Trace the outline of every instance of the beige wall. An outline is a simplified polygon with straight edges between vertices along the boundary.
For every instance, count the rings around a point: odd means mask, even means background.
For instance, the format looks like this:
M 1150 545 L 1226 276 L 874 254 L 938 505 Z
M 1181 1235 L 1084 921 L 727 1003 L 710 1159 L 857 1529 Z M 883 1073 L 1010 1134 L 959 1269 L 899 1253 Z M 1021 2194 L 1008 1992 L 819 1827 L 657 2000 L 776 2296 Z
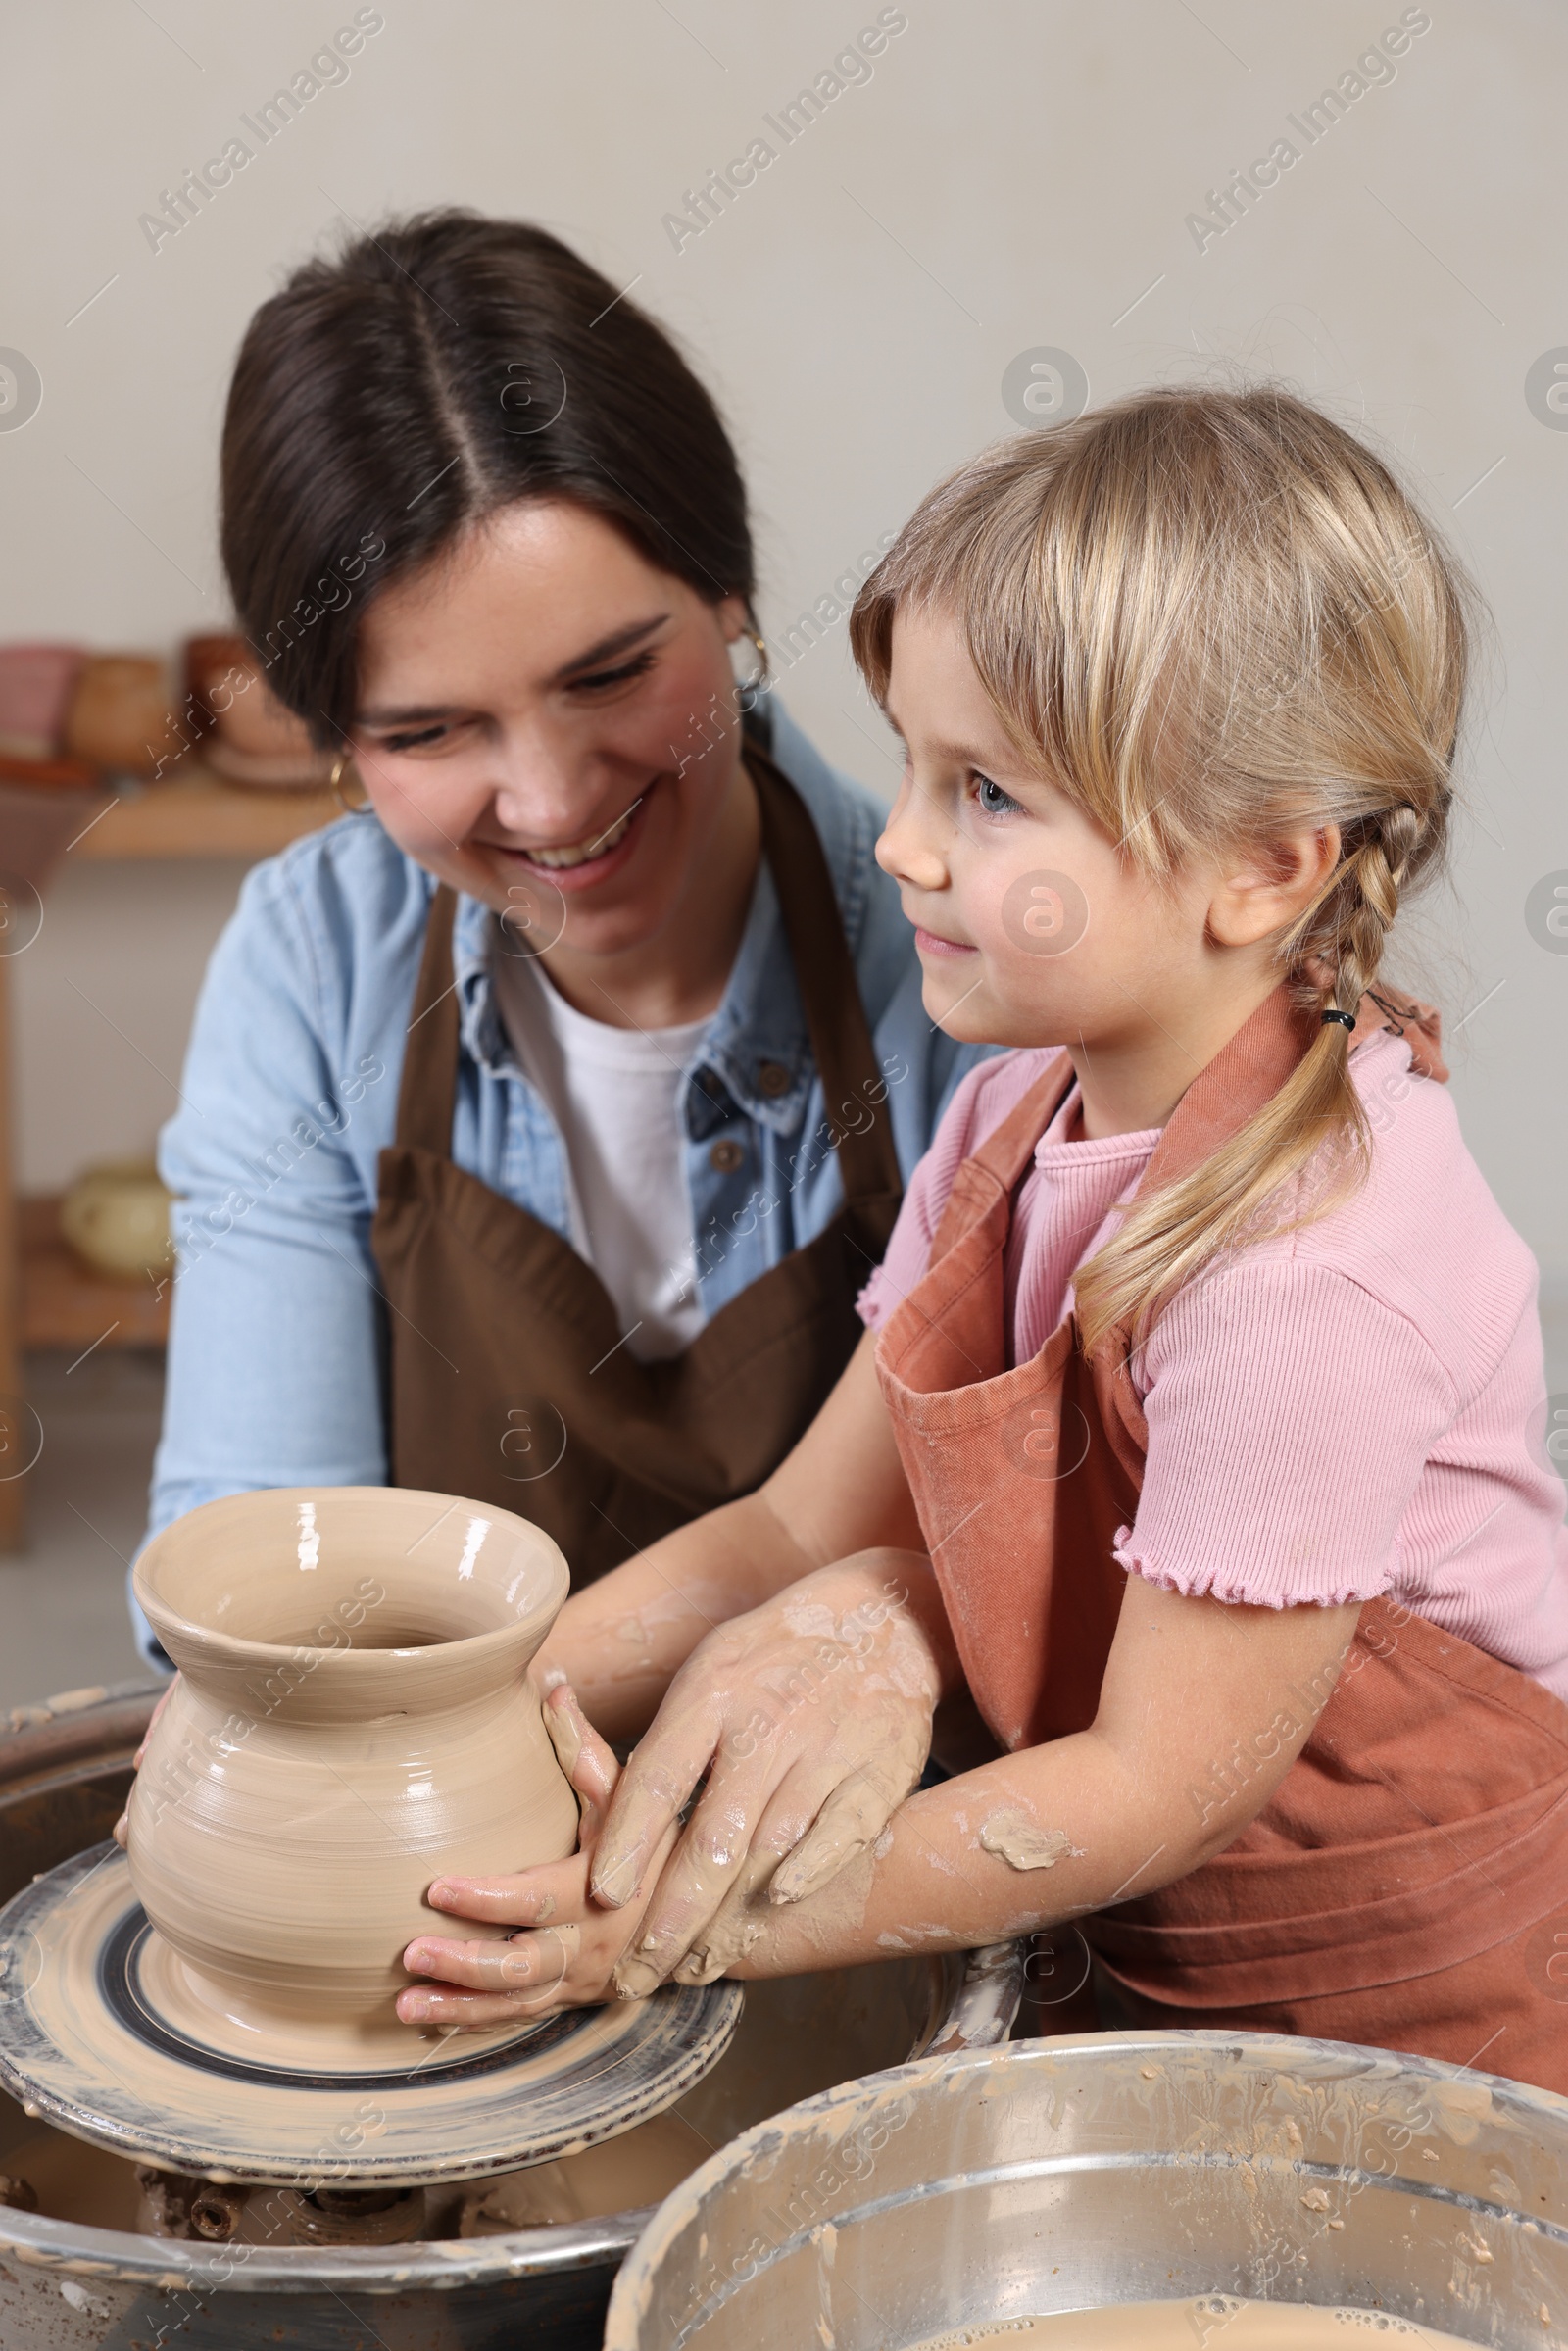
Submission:
M 1497 618 L 1451 901 L 1427 920 L 1427 969 L 1459 1032 L 1455 1086 L 1471 1142 L 1508 1209 L 1559 1281 L 1568 1276 L 1562 1050 L 1568 960 L 1531 939 L 1524 903 L 1537 879 L 1568 864 L 1560 741 L 1568 440 L 1526 405 L 1526 371 L 1568 337 L 1559 189 L 1568 18 L 1546 0 L 1432 0 L 1429 30 L 1310 147 L 1288 123 L 1402 15 L 1397 0 L 1207 0 L 1198 13 L 1176 0 L 908 0 L 906 30 L 710 226 L 675 247 L 662 217 L 763 127 L 878 12 L 873 0 L 576 0 L 388 1 L 345 82 L 324 89 L 178 234 L 152 251 L 137 217 L 228 138 L 354 12 L 329 0 L 159 0 L 155 11 L 80 0 L 69 10 L 8 11 L 0 122 L 13 213 L 0 341 L 28 355 L 45 386 L 37 416 L 0 439 L 0 635 L 74 634 L 103 645 L 162 645 L 224 617 L 212 529 L 215 447 L 228 363 L 248 314 L 285 269 L 350 219 L 448 199 L 546 220 L 689 339 L 726 406 L 754 482 L 768 629 L 776 635 L 905 514 L 937 472 L 1011 425 L 1000 389 L 1009 362 L 1038 346 L 1069 352 L 1098 397 L 1217 366 L 1279 370 L 1399 456 L 1477 574 Z M 226 867 L 69 870 L 52 897 L 43 938 L 18 964 L 24 1182 L 52 1186 L 88 1153 L 143 1147 L 172 1103 L 181 1035 L 202 958 L 236 886 Z M 892 776 L 878 724 L 851 675 L 840 626 L 788 671 L 787 699 L 829 753 L 877 786 Z M 1282 136 L 1305 151 L 1243 219 L 1200 250 L 1185 216 Z

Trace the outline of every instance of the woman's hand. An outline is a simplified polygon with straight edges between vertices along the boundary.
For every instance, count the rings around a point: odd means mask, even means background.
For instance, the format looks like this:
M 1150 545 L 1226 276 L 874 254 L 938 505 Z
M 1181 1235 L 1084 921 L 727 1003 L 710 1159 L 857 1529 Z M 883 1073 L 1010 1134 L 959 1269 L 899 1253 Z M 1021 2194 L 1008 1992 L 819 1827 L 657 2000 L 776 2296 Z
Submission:
M 746 1908 L 764 1886 L 774 1906 L 812 1895 L 880 1837 L 894 1812 L 918 1783 L 929 1749 L 933 1713 L 957 1666 L 929 1560 L 921 1554 L 879 1547 L 819 1570 L 708 1636 L 676 1675 L 658 1718 L 620 1776 L 588 1881 L 598 1904 L 637 1909 L 641 1928 L 613 1974 L 620 1994 L 641 1997 L 673 1973 L 690 1983 L 723 1974 L 757 1935 Z M 675 1823 L 707 1773 L 707 1780 L 672 1858 L 663 1864 Z
M 569 1686 L 563 1682 L 548 1690 L 543 1719 L 580 1806 L 579 1849 L 569 1858 L 514 1875 L 480 1879 L 441 1879 L 432 1884 L 426 1897 L 432 1906 L 464 1918 L 519 1929 L 504 1939 L 456 1939 L 420 1935 L 402 1955 L 411 1973 L 437 1979 L 400 1993 L 396 2010 L 403 2021 L 477 2030 L 569 2006 L 595 2004 L 616 1995 L 612 1973 L 640 1925 L 641 1904 L 609 1912 L 588 1899 L 588 1879 L 608 1806 L 621 1772 L 612 1752 L 588 1724 Z M 672 1830 L 657 1859 L 662 1862 L 675 1842 Z

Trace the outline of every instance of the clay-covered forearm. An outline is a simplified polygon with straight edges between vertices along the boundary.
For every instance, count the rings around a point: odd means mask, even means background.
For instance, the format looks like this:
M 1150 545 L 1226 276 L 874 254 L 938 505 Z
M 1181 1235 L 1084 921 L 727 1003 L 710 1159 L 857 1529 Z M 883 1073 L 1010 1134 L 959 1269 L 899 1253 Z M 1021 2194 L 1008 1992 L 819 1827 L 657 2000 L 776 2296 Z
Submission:
M 1093 1728 L 992 1761 L 907 1799 L 871 1851 L 816 1895 L 781 1907 L 761 1895 L 737 1940 L 745 1955 L 735 1973 L 786 1974 L 878 1958 L 899 1950 L 977 1948 L 1151 1892 L 1186 1875 L 1225 1848 L 1266 1803 L 1302 1747 L 1335 1682 L 1355 1628 L 1356 1606 L 1275 1610 L 1185 1596 L 1130 1577 Z
M 667 1537 L 570 1597 L 558 1619 L 537 1665 L 566 1673 L 590 1721 L 606 1739 L 622 1741 L 639 1737 L 649 1725 L 674 1675 L 707 1634 L 808 1574 L 819 1563 L 805 1553 L 760 1493 L 723 1507 Z
M 869 1565 L 877 1564 L 880 1594 L 918 1630 L 931 1659 L 939 1701 L 962 1695 L 966 1690 L 961 1663 L 934 1568 L 924 1551 L 891 1547 L 858 1555 Z
M 900 1953 L 969 1949 L 1032 1933 L 1171 1882 L 1202 1858 L 1199 1829 L 1152 1805 L 1121 1758 L 1089 1732 L 977 1769 L 912 1796 L 899 1809 L 878 1845 L 814 1895 L 784 1907 L 760 1898 L 743 1932 L 744 1953 L 728 1971 L 739 1978 L 788 1975 L 878 1960 Z

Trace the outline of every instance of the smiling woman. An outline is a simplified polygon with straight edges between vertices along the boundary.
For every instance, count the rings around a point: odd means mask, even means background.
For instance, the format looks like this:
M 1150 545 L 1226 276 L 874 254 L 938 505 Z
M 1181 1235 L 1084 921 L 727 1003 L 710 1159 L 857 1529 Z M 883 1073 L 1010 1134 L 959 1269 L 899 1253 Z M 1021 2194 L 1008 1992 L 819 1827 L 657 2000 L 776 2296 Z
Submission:
M 825 765 L 766 692 L 744 486 L 714 405 L 663 332 L 565 246 L 536 227 L 450 212 L 392 224 L 298 270 L 253 319 L 236 363 L 223 438 L 223 554 L 240 620 L 277 694 L 337 756 L 362 810 L 256 870 L 208 972 L 176 1115 L 162 1142 L 181 1248 L 153 1530 L 199 1502 L 255 1487 L 388 1482 L 485 1498 L 521 1511 L 556 1536 L 582 1582 L 699 1512 L 760 1486 L 806 1427 L 856 1345 L 855 1297 L 884 1249 L 904 1184 L 972 1054 L 924 1016 L 912 938 L 872 854 L 881 810 Z M 379 549 L 346 595 L 322 586 L 345 546 Z M 339 1102 L 334 1073 L 375 1071 L 353 1094 Z
M 743 597 L 709 603 L 683 580 L 657 572 L 614 523 L 577 505 L 554 499 L 506 506 L 487 517 L 428 572 L 389 587 L 368 610 L 360 633 L 361 704 L 351 731 L 360 774 L 389 835 L 425 867 L 509 919 L 559 934 L 546 951 L 550 982 L 575 1008 L 611 1026 L 655 1030 L 708 1017 L 716 1007 L 737 950 L 759 845 L 757 805 L 738 753 L 727 646 L 748 627 Z M 730 722 L 697 758 L 670 760 L 691 717 L 717 696 L 730 706 Z

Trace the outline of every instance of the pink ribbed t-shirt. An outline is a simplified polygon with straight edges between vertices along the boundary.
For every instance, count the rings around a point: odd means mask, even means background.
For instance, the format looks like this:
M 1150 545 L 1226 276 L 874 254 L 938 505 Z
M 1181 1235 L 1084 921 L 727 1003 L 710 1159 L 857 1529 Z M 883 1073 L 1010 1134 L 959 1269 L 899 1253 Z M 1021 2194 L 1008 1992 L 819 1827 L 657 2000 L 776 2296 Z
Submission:
M 1344 1205 L 1297 1230 L 1261 1240 L 1190 1283 L 1162 1312 L 1132 1365 L 1148 1422 L 1148 1463 L 1136 1519 L 1117 1536 L 1122 1566 L 1177 1592 L 1271 1606 L 1360 1601 L 1386 1592 L 1568 1697 L 1568 1550 L 1563 1487 L 1544 1454 L 1544 1387 L 1534 1258 L 1506 1221 L 1465 1148 L 1446 1089 L 1413 1076 L 1406 1043 L 1381 1030 L 1356 1049 L 1350 1061 L 1374 1135 L 1370 1174 Z M 1032 1357 L 1070 1308 L 1072 1273 L 1109 1236 L 1157 1141 L 1157 1131 L 1068 1142 L 1079 1102 L 1075 1086 L 1053 1118 L 1020 1190 L 1004 1266 L 1012 1362 Z M 875 1329 L 920 1279 L 956 1169 L 1040 1077 L 1052 1054 L 1022 1050 L 983 1063 L 962 1083 L 910 1185 L 886 1256 L 859 1298 L 861 1317 Z

